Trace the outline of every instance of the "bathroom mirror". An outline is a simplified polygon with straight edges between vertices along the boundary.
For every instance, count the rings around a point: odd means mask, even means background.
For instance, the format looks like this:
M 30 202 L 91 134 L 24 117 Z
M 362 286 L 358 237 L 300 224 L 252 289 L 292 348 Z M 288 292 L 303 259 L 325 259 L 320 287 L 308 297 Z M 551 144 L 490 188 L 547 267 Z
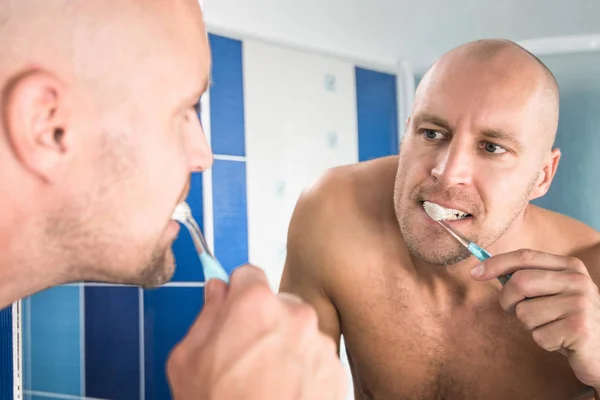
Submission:
M 516 41 L 544 60 L 556 75 L 561 89 L 561 117 L 557 142 L 563 154 L 551 191 L 536 203 L 574 217 L 600 230 L 600 160 L 595 151 L 600 148 L 600 32 L 597 17 L 600 13 L 599 1 L 518 0 L 473 2 L 386 0 L 203 0 L 213 57 L 212 87 L 202 100 L 202 121 L 214 153 L 213 169 L 193 176 L 188 202 L 212 249 L 228 272 L 249 261 L 264 268 L 274 291 L 278 286 L 286 254 L 287 227 L 298 196 L 328 168 L 398 154 L 406 118 L 410 115 L 414 91 L 427 67 L 442 53 L 465 42 L 480 38 L 501 37 Z M 203 276 L 189 235 L 183 230 L 174 247 L 179 266 L 173 280 L 160 289 L 150 290 L 114 285 L 72 284 L 50 289 L 26 299 L 0 314 L 0 353 L 2 369 L 0 391 L 19 392 L 24 399 L 127 399 L 154 400 L 171 398 L 163 369 L 169 351 L 183 336 L 203 304 Z M 342 345 L 342 359 L 347 363 Z

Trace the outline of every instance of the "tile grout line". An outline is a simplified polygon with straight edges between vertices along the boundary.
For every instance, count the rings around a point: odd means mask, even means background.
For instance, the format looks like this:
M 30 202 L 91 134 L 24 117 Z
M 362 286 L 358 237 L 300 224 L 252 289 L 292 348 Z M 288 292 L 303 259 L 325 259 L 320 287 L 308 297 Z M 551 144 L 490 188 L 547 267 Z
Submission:
M 105 283 L 87 283 L 83 284 L 79 283 L 73 283 L 69 284 L 64 284 L 60 287 L 79 287 L 81 284 L 85 287 L 128 287 L 139 288 L 138 286 L 134 285 L 115 284 Z M 188 281 L 186 282 L 170 282 L 163 285 L 156 289 L 164 288 L 185 287 L 204 287 L 206 282 L 194 281 Z
M 204 234 L 208 247 L 214 252 L 214 228 L 213 201 L 212 178 L 212 169 L 208 169 L 202 173 L 202 202 L 203 208 L 202 212 L 203 218 L 203 225 L 201 228 Z M 212 149 L 212 139 L 211 108 L 211 95 L 210 90 L 202 97 L 201 118 L 204 129 L 205 136 L 210 148 Z M 216 154 L 212 157 L 217 160 L 221 157 L 226 157 L 228 156 Z
M 80 307 L 79 311 L 80 317 L 80 395 L 85 397 L 86 391 L 86 361 L 85 330 L 85 285 L 81 282 L 79 289 L 79 301 Z
M 27 331 L 27 344 L 26 342 L 27 350 L 27 363 L 28 363 L 27 367 L 28 373 L 27 380 L 28 388 L 32 390 L 32 349 L 31 322 L 31 304 L 32 300 L 29 296 L 26 303 L 27 311 L 26 329 Z
M 66 400 L 107 400 L 103 399 L 88 397 L 71 395 L 58 393 L 38 391 L 26 390 L 25 389 L 24 394 L 28 396 L 35 396 L 40 397 L 57 399 Z
M 228 161 L 245 162 L 247 161 L 247 157 L 245 156 L 231 155 L 218 154 L 214 154 L 213 157 L 215 160 Z
M 142 288 L 139 288 L 138 304 L 139 320 L 139 376 L 139 380 L 140 400 L 145 400 L 145 340 L 144 317 L 144 292 Z

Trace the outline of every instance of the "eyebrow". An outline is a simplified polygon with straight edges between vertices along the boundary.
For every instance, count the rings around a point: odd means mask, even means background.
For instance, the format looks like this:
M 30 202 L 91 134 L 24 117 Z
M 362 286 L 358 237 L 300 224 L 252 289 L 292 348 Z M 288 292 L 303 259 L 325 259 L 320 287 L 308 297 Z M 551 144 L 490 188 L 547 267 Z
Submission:
M 450 124 L 443 118 L 434 114 L 424 113 L 422 114 L 418 114 L 414 119 L 414 124 L 419 125 L 425 123 L 429 123 L 441 127 L 445 129 L 450 130 Z
M 198 102 L 202 96 L 206 93 L 213 84 L 213 82 L 210 78 L 208 79 L 207 79 L 202 87 L 199 91 L 195 91 L 193 94 L 188 97 L 186 97 L 186 103 Z
M 520 150 L 522 146 L 521 142 L 517 139 L 513 133 L 507 131 L 491 129 L 484 129 L 478 133 L 489 139 L 505 141 L 510 143 L 516 150 Z M 429 123 L 440 127 L 450 131 L 452 130 L 447 120 L 437 115 L 428 113 L 416 115 L 413 123 L 417 126 L 424 123 Z

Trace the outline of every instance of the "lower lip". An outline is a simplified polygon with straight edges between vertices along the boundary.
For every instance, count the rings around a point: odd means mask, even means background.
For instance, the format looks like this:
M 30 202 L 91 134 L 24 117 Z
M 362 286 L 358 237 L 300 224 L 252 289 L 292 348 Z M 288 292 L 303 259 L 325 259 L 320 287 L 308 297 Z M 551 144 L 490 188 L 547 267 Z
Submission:
M 170 233 L 171 231 L 175 234 L 177 234 L 179 232 L 180 228 L 180 224 L 176 221 L 172 219 L 171 219 L 168 224 L 167 229 Z

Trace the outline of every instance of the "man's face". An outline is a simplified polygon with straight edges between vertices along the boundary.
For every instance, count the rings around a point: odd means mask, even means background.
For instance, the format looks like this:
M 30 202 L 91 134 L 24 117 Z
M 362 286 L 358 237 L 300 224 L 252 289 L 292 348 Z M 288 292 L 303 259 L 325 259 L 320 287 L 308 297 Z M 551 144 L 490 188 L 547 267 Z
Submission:
M 77 161 L 80 171 L 74 173 L 65 190 L 67 207 L 57 214 L 57 224 L 49 224 L 50 236 L 60 237 L 70 256 L 73 269 L 78 268 L 81 279 L 143 285 L 149 287 L 160 285 L 170 279 L 174 271 L 174 258 L 171 247 L 180 227 L 171 217 L 174 207 L 187 196 L 190 172 L 208 169 L 213 160 L 199 120 L 197 103 L 208 82 L 210 63 L 209 48 L 200 10 L 196 1 L 177 1 L 167 7 L 164 14 L 157 19 L 163 26 L 147 27 L 144 39 L 148 44 L 125 68 L 132 67 L 125 73 L 123 91 L 120 87 L 107 98 L 96 98 L 87 106 L 82 102 L 70 128 L 77 131 L 91 132 L 79 154 L 85 155 Z
M 471 240 L 485 247 L 494 243 L 522 212 L 530 199 L 543 194 L 537 191 L 545 150 L 543 125 L 539 123 L 539 111 L 541 98 L 540 79 L 533 80 L 512 71 L 503 73 L 477 63 L 462 63 L 446 61 L 441 63 L 426 77 L 415 100 L 415 106 L 402 143 L 395 189 L 395 207 L 402 234 L 411 253 L 426 262 L 439 265 L 452 265 L 466 259 L 470 254 L 438 224 L 425 214 L 422 203 L 427 201 L 470 214 L 467 218 L 451 221 L 451 225 Z

